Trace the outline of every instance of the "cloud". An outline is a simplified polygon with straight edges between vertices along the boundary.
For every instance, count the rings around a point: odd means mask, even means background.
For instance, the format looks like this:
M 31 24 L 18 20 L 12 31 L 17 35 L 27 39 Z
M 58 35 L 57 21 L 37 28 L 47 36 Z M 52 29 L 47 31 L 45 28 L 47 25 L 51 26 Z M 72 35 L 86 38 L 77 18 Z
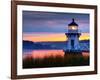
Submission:
M 23 40 L 27 40 L 35 42 L 39 42 L 52 41 L 66 41 L 68 39 L 64 33 L 44 33 L 40 32 L 42 33 L 30 33 L 32 34 L 28 33 L 23 35 Z M 80 40 L 86 40 L 90 39 L 89 33 L 82 33 L 79 39 Z
M 23 11 L 23 33 L 28 32 L 51 32 L 60 33 L 64 32 L 65 33 L 69 23 L 72 21 L 72 18 L 75 18 L 75 20 L 79 25 L 79 29 L 83 32 L 89 32 L 89 15 L 87 14 L 69 13 L 61 13 L 51 12 L 47 12 L 31 11 Z

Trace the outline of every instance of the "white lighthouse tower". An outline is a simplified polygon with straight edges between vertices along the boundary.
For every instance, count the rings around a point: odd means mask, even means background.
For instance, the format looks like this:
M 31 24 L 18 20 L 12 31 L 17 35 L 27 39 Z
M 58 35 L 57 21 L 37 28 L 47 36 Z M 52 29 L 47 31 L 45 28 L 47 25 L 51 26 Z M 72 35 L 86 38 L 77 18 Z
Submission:
M 66 35 L 68 39 L 67 46 L 67 51 L 72 52 L 78 52 L 80 47 L 79 42 L 79 38 L 81 34 L 80 32 L 79 34 L 78 25 L 74 20 L 73 18 L 72 21 L 69 25 L 68 23 L 68 32 L 64 34 Z

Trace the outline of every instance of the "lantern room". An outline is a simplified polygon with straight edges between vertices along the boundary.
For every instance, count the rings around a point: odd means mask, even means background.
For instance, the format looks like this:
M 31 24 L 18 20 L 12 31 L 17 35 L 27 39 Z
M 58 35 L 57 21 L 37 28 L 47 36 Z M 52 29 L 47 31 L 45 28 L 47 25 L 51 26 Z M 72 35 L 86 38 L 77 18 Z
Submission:
M 78 25 L 74 20 L 73 18 L 72 21 L 69 25 L 68 23 L 68 32 L 69 32 L 73 33 L 78 32 Z

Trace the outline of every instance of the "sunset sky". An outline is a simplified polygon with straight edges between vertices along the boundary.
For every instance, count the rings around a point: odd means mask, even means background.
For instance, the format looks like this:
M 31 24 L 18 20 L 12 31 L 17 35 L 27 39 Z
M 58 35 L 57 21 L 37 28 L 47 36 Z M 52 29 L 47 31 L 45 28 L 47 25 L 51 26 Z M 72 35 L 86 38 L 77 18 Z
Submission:
M 74 18 L 76 23 L 79 25 L 79 30 L 82 34 L 79 39 L 80 40 L 84 40 L 89 39 L 89 14 L 68 13 L 61 13 L 49 12 L 45 12 L 29 11 L 23 11 L 23 40 L 27 40 L 36 42 L 45 41 L 65 41 L 67 40 L 67 36 L 66 38 L 65 33 L 67 32 L 68 24 L 72 22 L 72 18 Z

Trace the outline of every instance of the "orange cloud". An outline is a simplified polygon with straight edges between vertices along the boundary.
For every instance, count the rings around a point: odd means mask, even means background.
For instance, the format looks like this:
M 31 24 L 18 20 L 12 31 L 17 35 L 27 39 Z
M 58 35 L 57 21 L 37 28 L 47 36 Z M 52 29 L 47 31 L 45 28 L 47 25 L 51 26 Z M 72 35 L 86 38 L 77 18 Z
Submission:
M 67 39 L 65 35 L 63 34 L 46 34 L 42 35 L 42 33 L 40 37 L 39 35 L 37 36 L 25 36 L 24 35 L 23 40 L 27 40 L 37 42 L 52 41 L 66 41 Z
M 45 34 L 31 35 L 25 35 L 23 36 L 23 40 L 27 40 L 35 42 L 39 42 L 52 41 L 66 41 L 68 39 L 64 33 L 58 33 L 54 34 L 52 33 L 50 34 Z M 86 40 L 90 38 L 88 33 L 82 33 L 82 34 L 79 39 L 80 40 Z
M 79 40 L 89 40 L 90 38 L 90 37 L 89 33 L 82 33 L 80 37 L 79 36 Z

